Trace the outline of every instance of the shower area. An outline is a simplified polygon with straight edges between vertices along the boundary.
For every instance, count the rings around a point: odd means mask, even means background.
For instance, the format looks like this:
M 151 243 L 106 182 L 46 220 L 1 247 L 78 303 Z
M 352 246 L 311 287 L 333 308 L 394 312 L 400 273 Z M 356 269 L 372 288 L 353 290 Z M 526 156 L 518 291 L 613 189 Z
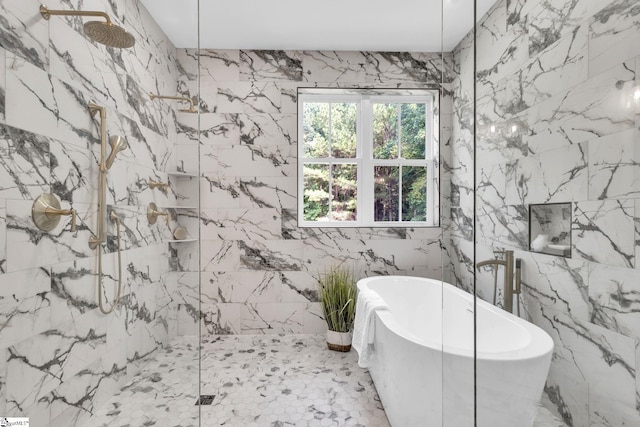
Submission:
M 0 418 L 28 418 L 31 426 L 391 426 L 380 397 L 367 369 L 357 367 L 357 354 L 328 351 L 317 285 L 319 275 L 337 265 L 352 267 L 360 278 L 387 275 L 427 278 L 447 283 L 472 295 L 475 303 L 462 312 L 472 323 L 443 311 L 439 341 L 443 350 L 454 341 L 451 330 L 462 330 L 469 353 L 462 370 L 442 359 L 439 375 L 441 419 L 433 426 L 489 426 L 478 403 L 486 393 L 480 353 L 494 338 L 475 309 L 481 299 L 539 326 L 554 342 L 534 427 L 640 426 L 640 321 L 640 261 L 635 259 L 640 233 L 640 8 L 635 0 L 443 0 L 374 5 L 385 13 L 359 30 L 383 29 L 387 20 L 406 20 L 407 45 L 366 44 L 304 45 L 314 28 L 300 16 L 275 17 L 297 2 L 267 3 L 123 0 L 0 0 Z M 437 93 L 434 213 L 432 226 L 308 227 L 299 220 L 298 146 L 305 132 L 298 127 L 299 93 L 320 88 L 407 91 L 428 88 Z M 313 13 L 353 25 L 358 12 L 349 5 L 328 3 Z M 241 37 L 268 20 L 263 34 L 282 34 L 285 41 L 275 46 Z M 410 34 L 414 19 L 434 32 Z M 441 290 L 436 299 L 441 307 L 448 307 L 447 294 Z M 513 273 L 513 287 L 505 284 L 507 265 Z M 495 401 L 496 408 L 509 407 L 509 401 Z

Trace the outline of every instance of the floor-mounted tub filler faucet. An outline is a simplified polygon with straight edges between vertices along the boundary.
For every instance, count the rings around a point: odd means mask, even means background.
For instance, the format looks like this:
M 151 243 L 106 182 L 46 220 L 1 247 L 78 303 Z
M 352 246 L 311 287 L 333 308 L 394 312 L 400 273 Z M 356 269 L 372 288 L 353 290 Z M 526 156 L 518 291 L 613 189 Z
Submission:
M 498 267 L 504 266 L 504 278 L 503 282 L 504 290 L 504 309 L 513 313 L 513 298 L 514 294 L 519 297 L 521 290 L 521 259 L 516 257 L 514 266 L 514 251 L 510 250 L 504 251 L 494 251 L 495 256 L 504 255 L 504 259 L 497 258 L 483 261 L 477 263 L 475 268 L 479 269 L 484 266 L 494 266 L 494 290 L 493 303 L 495 306 L 496 300 L 497 287 Z M 518 297 L 517 302 L 517 314 L 520 315 L 520 301 Z M 514 273 L 514 268 L 515 266 L 515 276 Z

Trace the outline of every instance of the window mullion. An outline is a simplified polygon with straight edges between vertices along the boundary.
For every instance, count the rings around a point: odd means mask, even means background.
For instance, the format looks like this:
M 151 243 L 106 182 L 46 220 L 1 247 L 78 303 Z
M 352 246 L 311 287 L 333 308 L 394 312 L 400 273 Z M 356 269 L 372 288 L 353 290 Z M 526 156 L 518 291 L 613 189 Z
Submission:
M 362 137 L 361 141 L 362 145 L 362 193 L 361 197 L 362 205 L 362 217 L 363 223 L 369 225 L 373 224 L 374 193 L 372 151 L 373 144 L 372 143 L 373 134 L 372 125 L 373 116 L 372 111 L 372 104 L 369 97 L 363 97 L 361 101 L 362 113 L 361 127 L 362 131 Z
M 328 210 L 328 220 L 331 221 L 332 219 L 332 214 L 333 182 L 333 164 L 334 164 L 332 160 L 331 161 L 330 159 L 328 168 L 329 170 L 329 177 L 328 181 L 329 187 L 329 197 L 328 203 L 329 201 Z

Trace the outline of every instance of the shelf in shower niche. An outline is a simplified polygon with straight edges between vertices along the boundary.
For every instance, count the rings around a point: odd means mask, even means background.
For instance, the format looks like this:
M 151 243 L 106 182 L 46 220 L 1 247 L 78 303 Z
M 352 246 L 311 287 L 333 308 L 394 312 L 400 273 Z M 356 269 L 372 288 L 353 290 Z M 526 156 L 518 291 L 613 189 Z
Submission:
M 175 177 L 186 177 L 190 178 L 193 177 L 197 177 L 198 175 L 193 173 L 183 172 L 175 171 L 177 172 L 167 172 L 167 175 Z
M 197 239 L 184 239 L 180 240 L 175 239 L 171 240 L 166 240 L 166 242 L 171 243 L 180 243 L 195 242 L 199 240 Z

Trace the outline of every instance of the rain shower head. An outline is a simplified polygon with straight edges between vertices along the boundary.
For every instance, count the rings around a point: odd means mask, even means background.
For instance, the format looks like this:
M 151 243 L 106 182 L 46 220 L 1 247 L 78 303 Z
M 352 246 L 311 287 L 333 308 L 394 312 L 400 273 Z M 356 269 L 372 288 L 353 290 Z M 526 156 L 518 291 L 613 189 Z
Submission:
M 128 144 L 125 138 L 118 136 L 113 136 L 109 138 L 109 143 L 111 147 L 111 152 L 105 162 L 106 169 L 110 169 L 113 163 L 118 152 L 122 151 L 128 148 Z
M 121 27 L 108 22 L 94 21 L 90 21 L 84 24 L 84 30 L 86 35 L 97 42 L 115 48 L 127 48 L 132 47 L 135 43 L 135 38 L 129 33 Z
M 44 19 L 49 20 L 51 15 L 76 16 L 84 16 L 101 17 L 105 19 L 105 22 L 99 21 L 93 21 L 87 22 L 84 26 L 84 32 L 88 37 L 97 42 L 111 47 L 120 48 L 127 48 L 132 47 L 135 43 L 135 38 L 129 33 L 121 27 L 114 25 L 109 17 L 106 13 L 98 11 L 79 11 L 49 10 L 45 5 L 40 5 L 40 12 Z

